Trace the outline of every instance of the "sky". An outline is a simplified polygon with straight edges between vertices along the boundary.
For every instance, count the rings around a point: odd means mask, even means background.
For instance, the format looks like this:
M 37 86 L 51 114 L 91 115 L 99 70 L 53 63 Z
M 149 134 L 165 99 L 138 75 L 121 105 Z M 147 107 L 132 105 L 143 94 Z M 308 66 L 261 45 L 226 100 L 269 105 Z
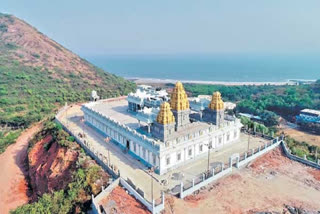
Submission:
M 231 53 L 261 53 L 265 54 L 320 53 L 320 0 L 314 0 L 228 0 L 95 0 L 1 0 L 0 12 L 12 14 L 26 21 L 51 38 L 73 51 L 83 56 L 118 54 L 194 54 Z

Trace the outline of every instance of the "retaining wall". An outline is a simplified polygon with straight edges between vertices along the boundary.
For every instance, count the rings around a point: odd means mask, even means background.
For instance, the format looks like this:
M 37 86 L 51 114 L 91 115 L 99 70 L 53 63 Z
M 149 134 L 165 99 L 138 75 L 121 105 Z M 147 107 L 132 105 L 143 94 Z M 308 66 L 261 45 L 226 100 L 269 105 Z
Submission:
M 291 154 L 290 150 L 289 150 L 284 142 L 282 142 L 281 145 L 284 152 L 287 157 L 292 160 L 297 161 L 304 164 L 315 168 L 320 169 L 320 162 L 318 159 L 318 163 L 310 161 L 305 159 Z
M 93 194 L 92 197 L 92 212 L 95 214 L 101 214 L 99 206 L 99 201 L 104 198 L 106 197 L 111 193 L 113 189 L 119 185 L 120 179 L 121 178 L 118 178 L 111 184 L 106 188 L 104 190 L 102 186 L 102 190 L 95 198 Z
M 267 147 L 262 147 L 264 148 L 259 151 L 261 152 L 258 152 L 248 157 L 241 161 L 239 161 L 238 166 L 238 168 L 248 164 L 250 162 L 260 156 L 270 151 L 279 146 L 279 144 L 283 141 L 277 141 L 277 142 Z
M 275 148 L 283 141 L 278 139 L 280 138 L 275 138 L 277 139 L 272 140 L 270 145 L 266 144 L 265 145 L 264 147 L 259 147 L 257 152 L 253 153 L 249 156 L 248 157 L 245 155 L 243 160 L 240 161 L 240 157 L 239 154 L 232 155 L 229 160 L 229 166 L 228 168 L 223 170 L 216 174 L 214 173 L 214 169 L 212 169 L 212 175 L 206 179 L 203 173 L 203 180 L 197 184 L 195 184 L 195 179 L 193 179 L 191 187 L 185 190 L 184 191 L 183 184 L 184 183 L 181 183 L 180 188 L 180 198 L 183 198 L 189 195 L 212 182 L 217 180 L 226 175 L 230 174 L 232 171 L 233 163 L 233 159 L 236 158 L 236 167 L 238 168 L 247 164 L 251 161 L 262 155 Z
M 129 191 L 131 195 L 132 195 L 139 201 L 144 205 L 146 206 L 148 210 L 152 212 L 154 214 L 160 213 L 164 208 L 164 193 L 162 193 L 162 200 L 160 205 L 155 206 L 155 202 L 153 199 L 152 203 L 149 202 L 143 197 L 132 187 L 122 178 L 120 178 L 120 183 L 123 187 Z
M 181 188 L 180 193 L 180 198 L 183 198 L 189 195 L 198 190 L 202 187 L 207 185 L 212 182 L 219 179 L 224 176 L 232 172 L 232 168 L 230 167 L 224 170 L 219 173 L 212 176 L 195 185 L 194 184 L 189 188 L 185 190 L 183 190 L 183 183 L 181 183 L 180 188 Z

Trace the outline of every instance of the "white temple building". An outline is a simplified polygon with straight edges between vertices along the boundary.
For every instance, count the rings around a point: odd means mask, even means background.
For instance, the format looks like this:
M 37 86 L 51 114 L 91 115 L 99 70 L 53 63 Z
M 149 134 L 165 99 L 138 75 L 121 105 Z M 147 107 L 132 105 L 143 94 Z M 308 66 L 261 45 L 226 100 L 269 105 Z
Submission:
M 111 137 L 113 141 L 131 155 L 149 167 L 154 167 L 156 173 L 163 174 L 178 167 L 189 163 L 199 158 L 204 158 L 209 149 L 213 150 L 228 146 L 232 146 L 232 143 L 236 143 L 239 138 L 242 125 L 239 119 L 232 117 L 227 117 L 224 115 L 225 107 L 224 103 L 219 92 L 215 92 L 211 98 L 188 99 L 182 84 L 178 81 L 170 97 L 165 90 L 155 89 L 150 86 L 139 86 L 136 92 L 128 95 L 126 99 L 110 99 L 87 103 L 82 106 L 86 123 L 93 127 L 103 135 Z

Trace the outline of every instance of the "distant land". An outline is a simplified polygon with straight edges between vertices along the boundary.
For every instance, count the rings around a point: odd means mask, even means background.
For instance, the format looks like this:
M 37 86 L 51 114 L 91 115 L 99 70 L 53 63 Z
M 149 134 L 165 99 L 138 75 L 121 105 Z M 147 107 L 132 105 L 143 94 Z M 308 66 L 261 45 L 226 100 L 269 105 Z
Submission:
M 320 54 L 307 54 L 296 55 L 290 54 L 286 55 L 238 54 L 223 54 L 219 55 L 214 55 L 125 55 L 85 56 L 89 61 L 109 72 L 130 79 L 141 79 L 157 81 L 161 80 L 161 82 L 165 81 L 180 80 L 187 82 L 194 81 L 198 83 L 208 83 L 212 82 L 225 84 L 231 82 L 235 85 L 246 82 L 260 84 L 269 83 L 286 84 L 290 79 L 299 80 L 314 80 L 319 79 L 320 67 Z
M 211 81 L 191 80 L 181 80 L 182 84 L 183 83 L 197 84 L 214 85 L 238 86 L 243 85 L 258 85 L 256 86 L 263 85 L 294 85 L 298 82 L 308 83 L 311 82 L 315 82 L 315 80 L 298 80 L 290 81 L 290 80 L 282 82 L 261 82 L 245 81 L 241 82 L 221 81 Z M 137 84 L 164 84 L 171 83 L 173 84 L 180 80 L 168 79 L 162 79 L 142 78 L 127 78 L 127 79 L 136 83 Z

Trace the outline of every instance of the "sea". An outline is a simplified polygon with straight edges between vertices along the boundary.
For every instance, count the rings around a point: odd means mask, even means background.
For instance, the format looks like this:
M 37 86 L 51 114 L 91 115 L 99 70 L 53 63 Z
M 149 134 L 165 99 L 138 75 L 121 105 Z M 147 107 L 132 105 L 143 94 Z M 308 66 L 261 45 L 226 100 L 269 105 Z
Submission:
M 284 82 L 290 80 L 315 80 L 320 79 L 320 54 L 286 55 L 239 54 L 204 55 L 139 55 L 121 55 L 87 56 L 85 58 L 92 63 L 108 72 L 130 79 L 150 79 L 192 81 L 206 81 L 239 82 Z

